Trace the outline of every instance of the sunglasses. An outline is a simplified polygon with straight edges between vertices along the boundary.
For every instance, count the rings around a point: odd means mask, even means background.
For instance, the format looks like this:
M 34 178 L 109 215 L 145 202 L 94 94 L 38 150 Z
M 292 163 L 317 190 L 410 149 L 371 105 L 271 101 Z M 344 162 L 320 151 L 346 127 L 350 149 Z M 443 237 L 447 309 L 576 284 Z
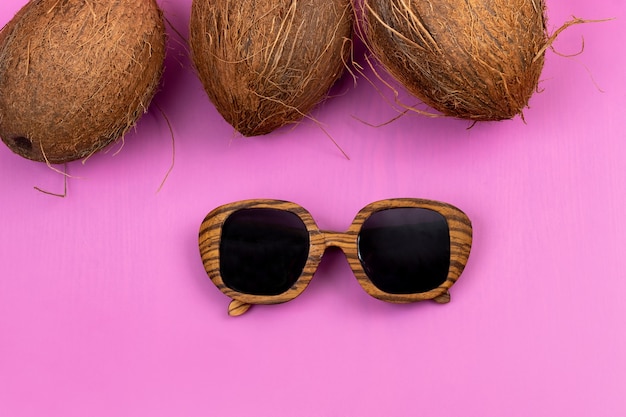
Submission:
M 449 204 L 430 200 L 402 198 L 374 202 L 361 209 L 346 232 L 323 231 L 319 229 L 310 213 L 302 207 L 292 202 L 263 199 L 247 200 L 223 205 L 210 212 L 202 222 L 199 235 L 199 249 L 206 272 L 217 288 L 230 298 L 229 315 L 236 316 L 243 314 L 253 304 L 275 304 L 290 301 L 302 293 L 310 282 L 326 249 L 330 247 L 339 247 L 343 251 L 360 286 L 370 295 L 381 300 L 394 303 L 407 303 L 426 300 L 446 303 L 450 301 L 449 289 L 457 281 L 468 260 L 472 241 L 472 229 L 470 220 L 461 210 Z

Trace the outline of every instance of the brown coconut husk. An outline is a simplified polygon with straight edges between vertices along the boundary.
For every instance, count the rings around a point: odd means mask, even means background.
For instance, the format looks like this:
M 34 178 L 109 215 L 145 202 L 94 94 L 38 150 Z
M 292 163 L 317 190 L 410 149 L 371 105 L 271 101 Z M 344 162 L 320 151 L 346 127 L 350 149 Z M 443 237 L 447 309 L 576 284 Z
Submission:
M 331 86 L 343 74 L 351 47 L 353 10 L 350 0 L 193 0 L 190 27 L 190 45 L 196 70 L 210 99 L 224 119 L 245 137 L 267 134 L 284 125 L 301 119 L 324 98 Z
M 361 34 L 374 57 L 382 64 L 389 74 L 404 86 L 407 91 L 444 115 L 477 121 L 509 119 L 521 114 L 536 90 L 543 65 L 548 36 L 546 31 L 545 0 L 363 0 Z
M 87 157 L 125 134 L 146 110 L 158 87 L 163 69 L 165 50 L 165 32 L 162 13 L 154 0 L 108 0 L 96 1 L 74 0 L 32 0 L 22 8 L 0 33 L 0 138 L 16 153 L 29 159 L 51 163 L 61 163 Z

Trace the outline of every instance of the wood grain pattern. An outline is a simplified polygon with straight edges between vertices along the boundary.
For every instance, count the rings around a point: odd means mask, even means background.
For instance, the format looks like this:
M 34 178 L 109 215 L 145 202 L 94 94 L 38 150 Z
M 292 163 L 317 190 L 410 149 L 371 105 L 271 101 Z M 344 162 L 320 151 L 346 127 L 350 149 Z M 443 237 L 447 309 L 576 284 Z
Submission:
M 470 253 L 472 241 L 472 229 L 470 220 L 461 210 L 449 204 L 425 199 L 402 198 L 377 201 L 366 206 L 358 212 L 348 230 L 344 232 L 321 231 L 308 211 L 295 203 L 278 200 L 247 200 L 223 205 L 210 212 L 202 222 L 199 235 L 199 245 L 200 253 L 206 272 L 214 284 L 225 294 L 238 302 L 229 310 L 231 315 L 240 315 L 248 310 L 246 304 L 275 304 L 290 301 L 302 293 L 310 282 L 326 249 L 330 247 L 338 247 L 343 251 L 356 278 L 363 289 L 370 295 L 381 300 L 394 303 L 407 303 L 426 300 L 433 300 L 439 303 L 445 303 L 450 300 L 449 289 L 457 281 L 466 265 Z M 450 236 L 450 262 L 447 278 L 439 287 L 426 292 L 410 294 L 393 294 L 382 291 L 372 283 L 363 269 L 358 256 L 357 238 L 363 223 L 372 213 L 389 208 L 425 208 L 439 213 L 447 220 Z M 270 208 L 289 211 L 299 216 L 306 226 L 310 239 L 308 259 L 298 280 L 286 291 L 278 295 L 257 295 L 238 292 L 225 285 L 220 273 L 219 251 L 222 225 L 229 216 L 236 211 L 250 208 Z

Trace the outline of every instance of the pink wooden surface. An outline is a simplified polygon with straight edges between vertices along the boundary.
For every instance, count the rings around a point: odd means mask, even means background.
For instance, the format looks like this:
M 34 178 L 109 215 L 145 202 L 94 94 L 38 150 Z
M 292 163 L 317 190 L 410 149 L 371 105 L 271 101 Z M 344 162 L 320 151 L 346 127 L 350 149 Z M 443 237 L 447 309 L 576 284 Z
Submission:
M 464 121 L 407 116 L 378 128 L 364 124 L 388 122 L 396 113 L 366 80 L 344 77 L 333 90 L 333 97 L 312 113 L 351 159 L 347 160 L 318 126 L 309 120 L 260 138 L 238 138 L 209 102 L 176 35 L 172 33 L 163 87 L 155 99 L 173 125 L 176 149 L 174 169 L 161 191 L 156 193 L 173 157 L 168 124 L 154 105 L 120 146 L 69 166 L 68 197 L 62 200 L 33 190 L 34 185 L 57 193 L 63 190 L 63 178 L 42 164 L 23 160 L 0 145 L 0 416 L 348 416 L 435 415 L 439 416 L 576 417 L 626 415 L 626 275 L 623 264 L 626 243 L 626 86 L 624 49 L 626 8 L 624 1 L 550 0 L 548 25 L 552 31 L 574 15 L 591 19 L 615 17 L 615 21 L 571 27 L 554 43 L 559 54 L 577 53 L 584 37 L 585 52 L 569 59 L 549 51 L 540 89 L 522 120 L 470 125 Z M 306 293 L 289 304 L 256 308 L 237 320 L 226 316 L 227 299 L 207 279 L 198 255 L 197 232 L 204 215 L 220 203 L 259 197 L 293 200 L 308 209 L 323 229 L 344 230 L 361 206 L 378 199 L 402 196 L 448 201 L 465 211 L 474 223 L 474 247 L 465 272 L 452 290 L 451 304 L 390 305 L 368 297 L 358 286 L 340 252 L 328 252 Z M 186 35 L 191 0 L 161 0 L 160 4 L 171 23 Z M 6 23 L 26 0 L 1 0 L 0 25 Z

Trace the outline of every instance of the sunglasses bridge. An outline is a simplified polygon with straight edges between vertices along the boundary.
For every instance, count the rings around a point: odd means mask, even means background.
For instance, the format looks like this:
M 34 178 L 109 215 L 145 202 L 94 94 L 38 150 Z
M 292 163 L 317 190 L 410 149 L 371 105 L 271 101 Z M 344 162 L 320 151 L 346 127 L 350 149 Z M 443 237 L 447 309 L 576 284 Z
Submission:
M 328 230 L 320 230 L 319 233 L 323 239 L 323 244 L 325 248 L 330 248 L 332 247 L 341 249 L 345 254 L 347 249 L 348 250 L 352 249 L 356 244 L 357 234 L 349 232 L 340 232 Z

